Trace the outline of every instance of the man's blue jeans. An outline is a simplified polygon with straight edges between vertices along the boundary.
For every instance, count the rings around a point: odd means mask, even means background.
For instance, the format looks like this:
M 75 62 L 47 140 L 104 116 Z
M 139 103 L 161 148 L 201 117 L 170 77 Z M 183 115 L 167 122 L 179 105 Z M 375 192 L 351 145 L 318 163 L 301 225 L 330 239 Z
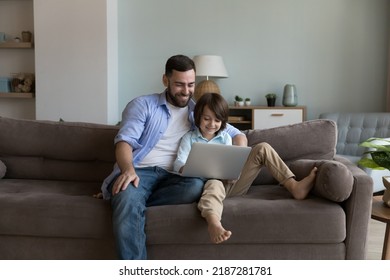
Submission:
M 113 213 L 113 229 L 117 247 L 118 257 L 121 259 L 147 259 L 146 246 L 145 221 L 145 211 L 147 206 L 167 205 L 192 203 L 198 201 L 202 193 L 203 187 L 205 180 L 200 178 L 183 177 L 178 175 L 173 174 L 159 167 L 147 167 L 145 168 L 136 168 L 136 172 L 140 179 L 139 184 L 137 188 L 130 184 L 126 190 L 120 192 L 111 198 L 111 202 Z M 109 188 L 110 193 L 115 180 L 114 179 Z

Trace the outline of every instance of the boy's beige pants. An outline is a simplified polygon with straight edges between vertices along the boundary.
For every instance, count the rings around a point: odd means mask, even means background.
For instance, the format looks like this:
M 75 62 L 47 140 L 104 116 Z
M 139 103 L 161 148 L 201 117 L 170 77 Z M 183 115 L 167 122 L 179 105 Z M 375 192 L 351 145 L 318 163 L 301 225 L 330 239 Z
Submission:
M 223 200 L 227 197 L 242 195 L 246 194 L 252 183 L 259 174 L 261 167 L 266 166 L 274 178 L 281 184 L 288 179 L 295 176 L 282 160 L 274 149 L 268 143 L 260 143 L 253 147 L 245 164 L 238 180 L 234 182 L 223 183 L 222 181 L 215 179 L 208 180 L 205 184 L 201 198 L 198 204 L 198 208 L 201 212 L 202 217 L 205 217 L 211 214 L 215 215 L 221 219 L 223 208 Z

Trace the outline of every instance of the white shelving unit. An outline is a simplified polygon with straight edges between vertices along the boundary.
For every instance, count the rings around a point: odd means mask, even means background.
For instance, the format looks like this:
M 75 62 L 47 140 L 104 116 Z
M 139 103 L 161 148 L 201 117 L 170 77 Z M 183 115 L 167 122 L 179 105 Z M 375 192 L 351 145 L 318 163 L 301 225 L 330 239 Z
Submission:
M 28 31 L 34 33 L 34 17 L 33 0 L 0 0 L 0 31 L 6 33 L 6 41 L 0 43 L 0 77 L 11 77 L 13 73 L 35 73 L 35 54 L 33 42 L 16 42 L 15 37 L 22 38 L 21 31 Z M 30 119 L 35 119 L 35 93 L 29 92 L 27 93 L 23 92 L 19 93 L 13 92 L 0 92 L 0 116 L 6 117 Z

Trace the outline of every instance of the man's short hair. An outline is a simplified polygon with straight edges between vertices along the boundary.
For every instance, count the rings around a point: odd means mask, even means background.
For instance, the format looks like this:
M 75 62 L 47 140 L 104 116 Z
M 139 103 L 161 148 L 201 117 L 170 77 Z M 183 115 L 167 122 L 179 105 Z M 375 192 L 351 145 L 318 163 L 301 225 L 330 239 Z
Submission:
M 182 72 L 188 71 L 194 69 L 192 70 L 196 71 L 195 64 L 192 59 L 184 55 L 176 55 L 169 58 L 166 63 L 165 70 L 165 74 L 167 77 L 171 77 L 174 70 Z

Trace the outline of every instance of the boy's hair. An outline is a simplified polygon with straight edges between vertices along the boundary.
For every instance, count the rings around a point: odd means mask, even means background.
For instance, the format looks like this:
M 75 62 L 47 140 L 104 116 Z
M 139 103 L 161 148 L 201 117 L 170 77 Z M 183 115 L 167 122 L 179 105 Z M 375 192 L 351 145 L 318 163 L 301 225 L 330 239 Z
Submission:
M 201 97 L 196 103 L 194 110 L 194 116 L 195 124 L 198 128 L 200 126 L 201 118 L 203 111 L 205 106 L 208 106 L 209 109 L 215 113 L 217 119 L 218 119 L 222 122 L 220 130 L 225 129 L 228 120 L 229 112 L 229 106 L 225 99 L 223 98 L 221 94 L 215 93 L 204 93 Z
M 195 64 L 192 59 L 184 55 L 177 55 L 170 57 L 167 61 L 165 67 L 165 74 L 167 77 L 171 77 L 174 70 L 182 72 L 188 71 L 194 69 L 192 70 L 196 71 Z

